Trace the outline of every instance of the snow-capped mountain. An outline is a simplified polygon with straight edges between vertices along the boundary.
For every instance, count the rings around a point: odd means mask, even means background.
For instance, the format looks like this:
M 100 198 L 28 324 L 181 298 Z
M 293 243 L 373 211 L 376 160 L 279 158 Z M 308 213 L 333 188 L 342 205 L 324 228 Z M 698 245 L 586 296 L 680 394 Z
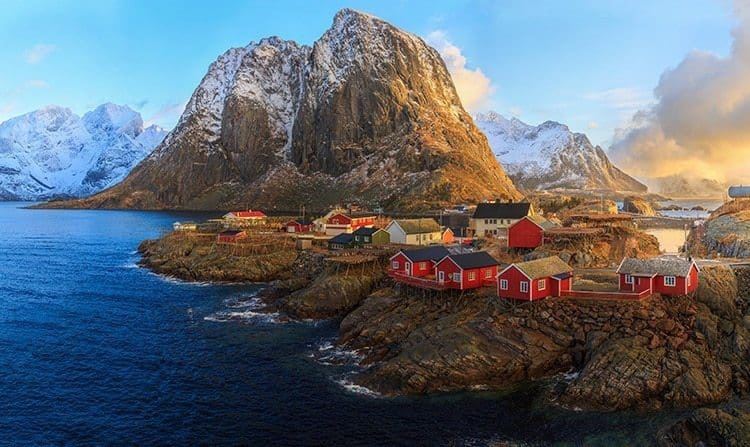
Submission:
M 461 105 L 450 75 L 439 53 L 416 36 L 403 31 L 374 16 L 345 8 L 335 15 L 332 26 L 310 47 L 272 36 L 226 52 L 213 62 L 191 97 L 177 125 L 161 145 L 120 184 L 93 197 L 64 206 L 202 209 L 220 209 L 243 206 L 295 209 L 302 205 L 322 209 L 346 200 L 387 207 L 435 207 L 450 203 L 475 202 L 488 198 L 522 198 L 492 154 L 487 142 Z
M 567 126 L 553 121 L 548 121 L 536 126 L 529 125 L 516 118 L 507 119 L 496 112 L 475 115 L 475 123 L 485 134 L 494 153 L 516 185 L 525 190 L 539 190 L 558 189 L 645 192 L 647 187 L 625 173 L 611 163 L 603 149 L 598 146 L 593 146 L 585 134 L 571 132 Z
M 83 197 L 100 191 L 122 180 L 134 166 L 150 153 L 165 137 L 166 131 L 154 125 L 144 129 L 140 114 L 127 107 L 106 103 L 80 117 L 67 108 L 51 106 L 10 119 L 0 124 L 0 200 L 42 200 L 61 197 Z

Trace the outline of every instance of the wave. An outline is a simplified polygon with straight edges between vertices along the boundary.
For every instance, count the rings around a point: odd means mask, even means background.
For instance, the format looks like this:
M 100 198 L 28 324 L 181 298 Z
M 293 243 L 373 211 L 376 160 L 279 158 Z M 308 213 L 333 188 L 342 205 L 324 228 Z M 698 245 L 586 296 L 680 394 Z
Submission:
M 356 384 L 349 380 L 349 375 L 334 381 L 339 385 L 345 389 L 348 392 L 373 398 L 378 398 L 383 397 L 381 394 L 375 391 L 361 385 Z
M 246 311 L 219 311 L 204 317 L 204 321 L 219 322 L 258 322 L 278 324 L 284 323 L 279 318 L 279 313 L 267 313 L 248 310 Z
M 359 366 L 364 358 L 364 354 L 357 350 L 348 350 L 334 344 L 333 340 L 322 340 L 316 345 L 317 350 L 312 352 L 308 357 L 314 358 L 317 363 L 327 366 Z

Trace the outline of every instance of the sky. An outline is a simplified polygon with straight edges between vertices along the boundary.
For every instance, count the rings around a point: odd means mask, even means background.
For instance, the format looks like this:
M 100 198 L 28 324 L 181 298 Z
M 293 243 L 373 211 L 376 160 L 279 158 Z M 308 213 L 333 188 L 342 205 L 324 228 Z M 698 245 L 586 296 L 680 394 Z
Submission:
M 0 18 L 0 121 L 52 104 L 65 106 L 81 114 L 104 102 L 127 104 L 141 113 L 148 124 L 155 123 L 170 129 L 211 62 L 230 47 L 244 46 L 265 36 L 276 35 L 310 45 L 330 26 L 335 12 L 345 6 L 375 14 L 397 26 L 422 37 L 441 52 L 457 83 L 464 105 L 473 113 L 492 109 L 534 125 L 551 119 L 569 125 L 572 130 L 587 133 L 593 142 L 607 148 L 614 142 L 620 144 L 636 113 L 657 107 L 660 101 L 655 92 L 664 73 L 680 65 L 695 50 L 723 57 L 731 57 L 733 33 L 739 22 L 736 5 L 728 0 L 610 0 L 468 1 L 446 0 L 414 1 L 214 1 L 208 2 L 116 0 L 38 1 L 5 0 Z

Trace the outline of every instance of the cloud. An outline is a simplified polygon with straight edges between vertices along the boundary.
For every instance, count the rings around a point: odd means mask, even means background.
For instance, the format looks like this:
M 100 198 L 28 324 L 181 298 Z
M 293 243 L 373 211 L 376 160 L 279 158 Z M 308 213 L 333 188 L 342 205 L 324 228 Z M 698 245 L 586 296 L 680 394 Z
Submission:
M 589 130 L 590 129 L 597 129 L 601 126 L 600 125 L 597 121 L 590 121 L 587 126 Z
M 436 48 L 443 58 L 450 73 L 459 96 L 465 108 L 471 112 L 479 111 L 488 108 L 490 104 L 490 97 L 495 90 L 490 79 L 478 68 L 472 70 L 466 67 L 467 61 L 460 48 L 456 46 L 448 40 L 444 32 L 439 30 L 428 34 L 427 43 Z
M 145 121 L 144 125 L 149 126 L 155 124 L 165 128 L 170 129 L 175 126 L 175 125 L 182 114 L 187 104 L 187 100 L 182 102 L 176 102 L 164 104 L 152 115 Z
M 629 125 L 616 131 L 610 152 L 615 161 L 630 173 L 645 178 L 671 175 L 696 176 L 729 182 L 748 182 L 750 174 L 750 10 L 745 1 L 735 3 L 735 12 L 740 22 L 733 32 L 733 45 L 730 54 L 725 57 L 702 51 L 692 51 L 675 67 L 663 73 L 655 90 L 656 104 L 634 114 Z
M 43 60 L 53 52 L 56 50 L 55 46 L 47 44 L 36 44 L 31 48 L 27 50 L 24 54 L 24 58 L 28 64 L 37 64 Z
M 650 100 L 649 96 L 644 92 L 637 88 L 631 87 L 618 87 L 597 92 L 593 92 L 583 95 L 585 99 L 602 103 L 608 107 L 617 110 L 628 110 L 632 111 L 637 110 L 649 104 Z

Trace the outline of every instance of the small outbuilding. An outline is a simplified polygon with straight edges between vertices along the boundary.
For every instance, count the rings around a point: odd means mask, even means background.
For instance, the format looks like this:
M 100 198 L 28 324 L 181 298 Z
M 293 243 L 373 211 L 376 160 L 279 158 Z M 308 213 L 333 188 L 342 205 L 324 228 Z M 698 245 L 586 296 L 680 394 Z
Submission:
M 220 232 L 217 236 L 217 243 L 235 243 L 239 241 L 247 238 L 247 232 L 240 230 L 227 230 Z
M 562 292 L 570 291 L 572 287 L 573 268 L 556 256 L 524 262 L 511 264 L 497 275 L 497 291 L 499 297 L 508 299 L 533 301 L 550 297 L 560 297 Z
M 298 218 L 285 223 L 284 227 L 287 233 L 306 233 L 312 231 L 313 225 L 313 221 L 309 219 L 305 218 Z
M 352 248 L 354 247 L 354 236 L 349 233 L 342 233 L 335 236 L 328 240 L 328 248 L 331 250 L 338 250 Z
M 353 232 L 354 240 L 355 245 L 359 246 L 370 245 L 384 245 L 390 243 L 390 234 L 382 229 L 371 227 L 361 227 Z
M 669 296 L 686 295 L 696 290 L 698 286 L 698 278 L 699 268 L 694 261 L 676 257 L 664 257 L 648 259 L 624 258 L 617 270 L 619 277 L 619 287 L 621 291 L 634 292 L 639 292 L 649 291 Z
M 391 221 L 385 229 L 390 235 L 390 239 L 391 243 L 410 245 L 426 245 L 442 243 L 443 233 L 440 226 L 437 221 L 431 218 L 422 218 L 418 219 L 400 219 Z
M 435 265 L 435 271 L 437 282 L 446 288 L 462 290 L 473 289 L 488 285 L 495 285 L 499 262 L 485 251 L 476 252 L 460 254 L 452 254 L 445 257 Z
M 389 259 L 391 263 L 389 272 L 407 276 L 422 277 L 434 274 L 434 270 L 435 264 L 451 253 L 443 246 L 431 246 L 429 247 L 401 250 Z

